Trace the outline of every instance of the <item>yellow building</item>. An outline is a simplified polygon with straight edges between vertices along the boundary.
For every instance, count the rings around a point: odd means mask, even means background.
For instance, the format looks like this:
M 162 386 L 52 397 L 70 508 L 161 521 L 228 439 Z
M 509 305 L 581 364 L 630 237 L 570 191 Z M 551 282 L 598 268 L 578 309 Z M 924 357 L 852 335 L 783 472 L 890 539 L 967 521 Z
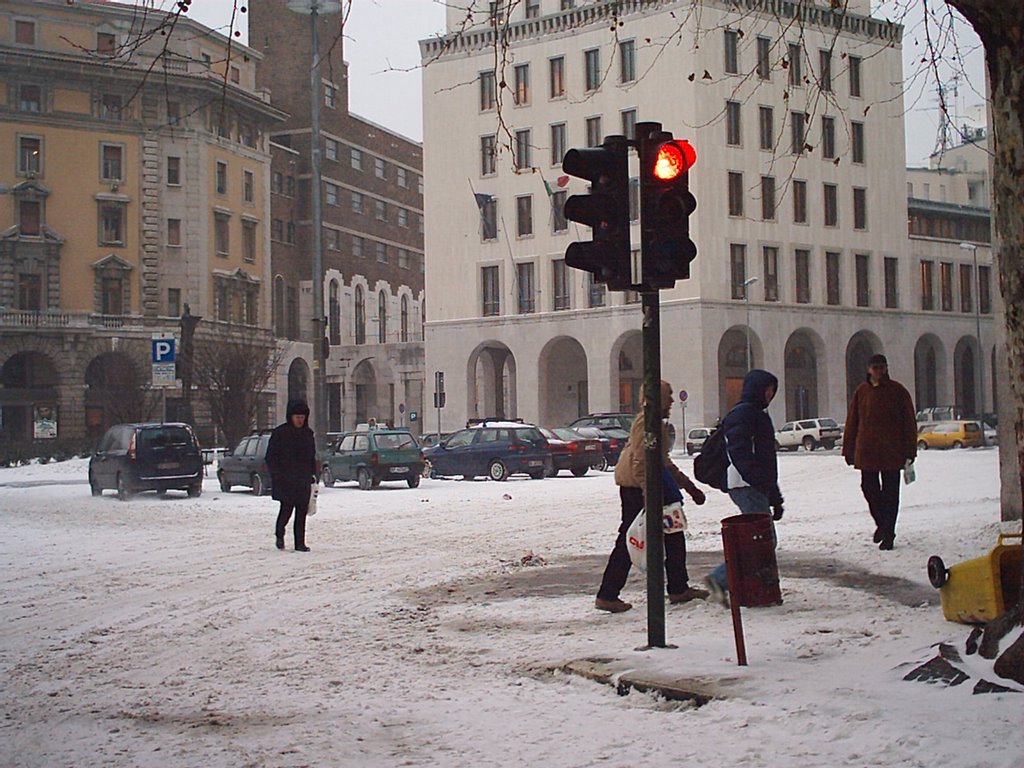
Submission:
M 0 0 L 0 165 L 0 440 L 42 437 L 39 414 L 56 412 L 59 436 L 73 438 L 96 434 L 111 422 L 180 416 L 181 389 L 173 369 L 152 365 L 153 336 L 180 337 L 182 314 L 204 317 L 197 330 L 200 338 L 229 337 L 270 344 L 270 129 L 285 117 L 255 85 L 258 53 L 183 16 L 175 17 L 146 7 L 78 0 Z

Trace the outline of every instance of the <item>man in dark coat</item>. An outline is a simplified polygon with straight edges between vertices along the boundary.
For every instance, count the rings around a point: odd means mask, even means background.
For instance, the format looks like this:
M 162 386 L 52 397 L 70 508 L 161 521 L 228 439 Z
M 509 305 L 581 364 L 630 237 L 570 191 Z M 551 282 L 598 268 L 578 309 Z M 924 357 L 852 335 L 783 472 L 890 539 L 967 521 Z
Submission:
M 917 423 L 911 396 L 903 386 L 889 377 L 886 357 L 876 353 L 868 361 L 866 380 L 858 386 L 850 402 L 846 421 L 842 452 L 847 464 L 861 470 L 861 488 L 876 526 L 873 539 L 883 551 L 893 549 L 900 491 L 900 470 L 916 458 Z
M 306 422 L 311 409 L 305 401 L 297 400 L 288 402 L 286 413 L 287 421 L 273 430 L 267 447 L 266 460 L 272 479 L 272 497 L 280 502 L 280 509 L 276 524 L 276 547 L 284 550 L 284 538 L 288 522 L 294 511 L 294 543 L 296 551 L 309 552 L 310 548 L 305 544 L 305 528 L 312 483 L 317 481 L 318 469 L 314 434 Z
M 779 488 L 774 425 L 766 410 L 777 392 L 778 381 L 776 376 L 762 369 L 754 369 L 745 374 L 740 400 L 725 417 L 720 428 L 724 430 L 729 461 L 727 472 L 728 491 L 730 498 L 743 514 L 771 514 L 777 522 L 783 515 L 783 498 Z M 708 575 L 706 583 L 713 597 L 724 604 L 728 604 L 728 589 L 725 564 L 721 563 Z

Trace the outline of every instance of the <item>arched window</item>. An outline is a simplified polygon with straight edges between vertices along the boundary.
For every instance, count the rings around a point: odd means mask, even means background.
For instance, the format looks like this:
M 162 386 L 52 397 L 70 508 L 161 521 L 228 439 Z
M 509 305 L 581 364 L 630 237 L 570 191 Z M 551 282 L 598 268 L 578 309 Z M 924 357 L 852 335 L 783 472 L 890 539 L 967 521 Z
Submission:
M 388 298 L 385 291 L 380 291 L 378 295 L 378 342 L 384 344 L 387 340 L 387 304 Z
M 400 314 L 400 341 L 405 342 L 409 341 L 408 335 L 409 313 L 409 304 L 407 295 L 403 295 L 401 299 Z
M 281 275 L 277 275 L 274 280 L 273 307 L 274 326 L 275 336 L 281 338 L 285 337 L 285 289 L 284 280 Z
M 337 280 L 332 280 L 330 284 L 329 293 L 329 305 L 328 309 L 329 325 L 329 334 L 330 342 L 333 346 L 340 344 L 340 312 L 339 285 Z
M 355 295 L 355 343 L 358 345 L 365 344 L 366 340 L 365 335 L 365 326 L 366 322 L 365 309 L 365 300 L 362 286 L 356 286 Z

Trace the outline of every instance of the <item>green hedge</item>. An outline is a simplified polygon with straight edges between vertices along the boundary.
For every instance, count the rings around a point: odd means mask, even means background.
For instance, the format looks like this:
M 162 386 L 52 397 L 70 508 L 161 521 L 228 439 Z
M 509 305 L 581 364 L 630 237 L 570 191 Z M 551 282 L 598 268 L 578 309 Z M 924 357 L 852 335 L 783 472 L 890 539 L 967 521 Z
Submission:
M 61 461 L 77 457 L 86 457 L 91 455 L 96 439 L 61 439 L 16 441 L 0 441 L 0 467 L 9 467 L 29 464 L 33 460 L 37 459 L 42 463 L 47 463 L 51 461 Z

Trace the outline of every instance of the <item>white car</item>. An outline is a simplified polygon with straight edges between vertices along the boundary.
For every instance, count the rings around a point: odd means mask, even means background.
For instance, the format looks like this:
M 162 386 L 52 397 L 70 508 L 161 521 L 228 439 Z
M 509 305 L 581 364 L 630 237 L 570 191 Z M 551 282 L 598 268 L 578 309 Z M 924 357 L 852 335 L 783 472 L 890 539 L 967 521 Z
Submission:
M 775 433 L 777 450 L 796 450 L 801 447 L 810 452 L 820 446 L 827 450 L 833 448 L 840 443 L 842 436 L 842 430 L 837 422 L 831 418 L 816 418 L 787 422 Z

